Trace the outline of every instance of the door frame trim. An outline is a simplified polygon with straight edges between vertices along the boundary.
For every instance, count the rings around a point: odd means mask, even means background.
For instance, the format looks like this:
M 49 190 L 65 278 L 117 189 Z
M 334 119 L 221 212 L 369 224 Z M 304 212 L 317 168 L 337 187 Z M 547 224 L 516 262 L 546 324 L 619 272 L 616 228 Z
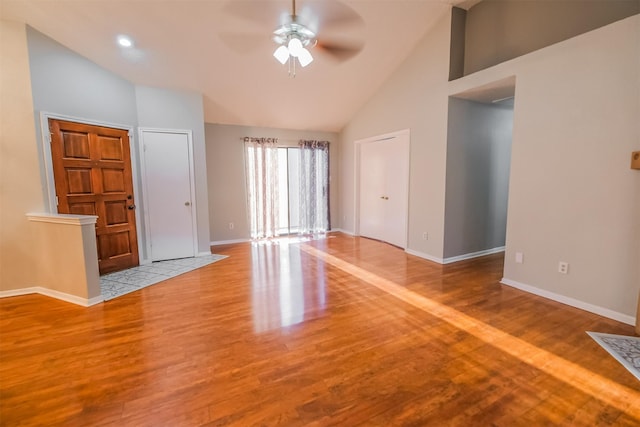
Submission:
M 410 129 L 406 128 L 401 130 L 374 136 L 354 141 L 354 230 L 354 236 L 360 236 L 360 174 L 361 150 L 362 144 L 371 143 L 383 140 L 388 140 L 399 137 L 406 137 L 409 144 L 409 152 L 407 156 L 409 164 L 407 165 L 408 177 L 407 175 L 406 214 L 405 245 L 404 249 L 408 248 L 409 213 L 410 176 L 411 171 L 410 166 L 410 150 L 411 146 L 410 141 Z
M 193 130 L 181 129 L 152 128 L 150 127 L 139 127 L 138 132 L 139 140 L 138 149 L 140 152 L 141 179 L 143 188 L 143 192 L 145 227 L 145 245 L 149 260 L 152 262 L 151 241 L 151 234 L 149 226 L 148 191 L 146 177 L 146 159 L 144 155 L 144 132 L 157 133 L 165 133 L 186 135 L 187 139 L 189 167 L 190 195 L 191 199 L 191 223 L 193 240 L 194 248 L 193 246 L 194 257 L 199 256 L 198 224 L 197 217 L 196 193 L 195 182 L 195 172 L 193 140 Z
M 129 136 L 129 146 L 132 176 L 132 182 L 136 199 L 136 203 L 138 206 L 138 194 L 142 200 L 144 193 L 138 181 L 138 172 L 137 143 L 134 132 L 134 127 L 131 126 L 61 114 L 53 113 L 45 111 L 40 111 L 40 124 L 42 151 L 42 155 L 46 188 L 44 193 L 45 201 L 45 207 L 48 211 L 47 213 L 57 214 L 58 212 L 56 201 L 55 185 L 53 169 L 53 163 L 51 151 L 51 137 L 49 129 L 49 119 L 68 121 L 83 124 L 113 128 L 127 131 Z M 146 245 L 146 241 L 142 245 L 141 219 L 139 209 L 135 209 L 136 235 L 138 242 L 138 257 L 140 265 L 151 263 L 148 259 L 143 256 L 142 246 Z

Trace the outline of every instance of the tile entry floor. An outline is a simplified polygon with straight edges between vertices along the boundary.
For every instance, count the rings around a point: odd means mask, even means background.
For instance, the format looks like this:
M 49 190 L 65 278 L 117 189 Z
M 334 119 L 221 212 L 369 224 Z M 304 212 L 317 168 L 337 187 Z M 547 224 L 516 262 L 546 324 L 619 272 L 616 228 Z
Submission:
M 107 274 L 100 277 L 101 292 L 105 302 L 118 297 L 193 270 L 223 259 L 228 256 L 212 254 L 205 256 L 154 262 L 150 264 L 142 265 L 125 270 Z

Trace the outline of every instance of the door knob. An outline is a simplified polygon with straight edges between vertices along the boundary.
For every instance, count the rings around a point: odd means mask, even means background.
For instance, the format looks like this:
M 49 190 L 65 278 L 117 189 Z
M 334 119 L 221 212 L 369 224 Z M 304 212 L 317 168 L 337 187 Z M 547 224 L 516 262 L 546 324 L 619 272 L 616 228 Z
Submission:
M 183 204 L 186 206 L 190 206 L 190 202 L 188 201 Z
M 127 208 L 130 210 L 133 210 L 137 207 L 134 205 L 129 205 Z

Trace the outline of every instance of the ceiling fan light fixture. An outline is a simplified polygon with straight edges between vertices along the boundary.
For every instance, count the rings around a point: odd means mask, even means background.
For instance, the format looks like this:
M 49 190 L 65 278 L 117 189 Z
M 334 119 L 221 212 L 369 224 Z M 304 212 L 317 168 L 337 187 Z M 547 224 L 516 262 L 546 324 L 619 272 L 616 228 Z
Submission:
M 276 49 L 276 50 L 273 55 L 280 63 L 284 65 L 288 60 L 290 54 L 289 50 L 286 46 L 282 45 Z
M 300 52 L 297 57 L 302 67 L 305 67 L 310 64 L 313 60 L 313 58 L 310 52 L 306 48 L 302 48 Z
M 291 56 L 296 57 L 298 57 L 304 49 L 302 42 L 298 38 L 294 37 L 291 37 L 288 43 L 287 47 L 289 52 Z

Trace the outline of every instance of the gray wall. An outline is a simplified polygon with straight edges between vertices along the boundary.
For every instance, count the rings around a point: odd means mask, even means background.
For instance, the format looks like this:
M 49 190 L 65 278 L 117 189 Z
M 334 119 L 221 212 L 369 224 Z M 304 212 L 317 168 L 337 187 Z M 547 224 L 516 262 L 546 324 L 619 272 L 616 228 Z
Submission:
M 338 184 L 337 178 L 339 148 L 337 133 L 306 131 L 227 125 L 206 123 L 205 127 L 208 174 L 209 202 L 211 241 L 216 242 L 246 240 L 250 237 L 246 199 L 245 180 L 244 146 L 242 141 L 244 137 L 277 137 L 281 146 L 297 146 L 298 139 L 330 140 L 330 211 L 332 227 L 336 229 L 338 210 Z M 230 222 L 234 222 L 234 230 L 229 229 Z
M 601 1 L 583 0 L 525 1 L 484 0 L 467 11 L 465 46 L 465 75 L 491 66 L 600 27 L 632 15 L 640 13 L 640 0 L 605 0 Z
M 27 26 L 27 35 L 34 106 L 36 113 L 43 111 L 135 127 L 137 121 L 135 90 L 134 85 L 70 50 L 47 36 Z
M 155 128 L 183 130 L 191 130 L 193 138 L 194 169 L 196 197 L 196 211 L 197 219 L 199 252 L 210 252 L 208 197 L 204 123 L 202 95 L 195 93 L 140 86 L 136 86 L 136 94 L 139 126 Z
M 449 102 L 449 113 L 447 147 L 444 258 L 453 257 L 505 246 L 509 178 L 513 121 L 513 105 L 500 106 L 493 104 L 486 104 L 450 97 Z

